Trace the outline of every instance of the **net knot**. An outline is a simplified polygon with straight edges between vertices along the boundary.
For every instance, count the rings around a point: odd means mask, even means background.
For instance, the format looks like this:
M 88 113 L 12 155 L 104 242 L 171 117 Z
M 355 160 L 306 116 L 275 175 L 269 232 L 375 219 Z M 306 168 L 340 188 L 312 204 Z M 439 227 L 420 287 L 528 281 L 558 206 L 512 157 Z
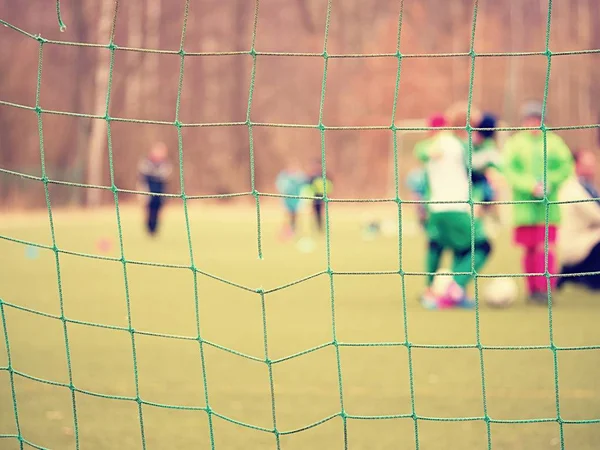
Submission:
M 189 267 L 192 272 L 196 272 L 197 270 L 196 266 L 194 266 L 196 265 L 192 263 L 190 266 L 191 267 Z
M 48 179 L 47 175 L 43 175 L 40 180 L 43 182 L 41 183 L 47 184 L 49 181 L 49 177 Z
M 257 288 L 255 292 L 260 295 L 264 295 L 264 289 L 262 288 Z
M 136 331 L 135 330 L 133 327 L 129 327 L 128 329 L 129 333 L 133 335 L 133 333 L 134 335 Z
M 42 108 L 38 105 L 36 105 L 34 110 L 38 115 L 42 113 L 43 112 Z
M 549 58 L 551 58 L 553 55 L 552 51 L 549 49 L 545 49 L 547 50 L 543 53 Z
M 111 189 L 111 191 L 114 193 L 112 194 L 116 194 L 118 193 L 118 189 L 116 185 L 112 184 Z
M 40 34 L 38 34 L 34 36 L 37 41 L 41 44 L 43 44 L 47 42 L 47 39 L 43 38 Z
M 211 415 L 212 414 L 212 410 L 209 405 L 206 405 L 205 410 L 208 415 Z
M 141 404 L 144 402 L 142 400 L 138 395 L 135 399 L 136 403 Z
M 103 118 L 104 120 L 108 122 L 112 121 L 112 118 L 107 114 L 105 114 Z
M 52 246 L 52 250 L 54 253 L 58 253 L 59 252 L 59 248 L 55 245 Z
M 485 414 L 484 418 L 483 419 L 486 423 L 490 423 L 491 421 L 491 417 L 490 419 L 489 415 Z
M 564 421 L 560 415 L 558 415 L 556 419 L 557 423 L 562 424 L 564 423 Z
M 74 392 L 76 388 L 75 387 L 72 383 L 69 383 L 68 387 L 71 392 Z
M 178 53 L 181 57 L 184 57 L 186 53 L 185 52 L 183 48 L 181 48 Z
M 544 123 L 542 123 L 540 127 L 540 129 L 544 134 L 547 130 L 548 132 L 548 129 Z
M 323 123 L 319 123 L 317 127 L 319 130 L 324 132 L 326 129 L 325 125 Z
M 249 55 L 253 57 L 253 58 L 257 56 L 257 53 L 253 47 L 249 52 Z
M 325 60 L 329 59 L 329 55 L 328 55 L 327 51 L 323 51 L 322 56 Z
M 113 51 L 117 49 L 118 47 L 114 42 L 110 42 L 107 47 L 110 51 Z
M 396 123 L 392 123 L 390 127 L 390 129 L 392 132 L 396 132 L 398 129 L 398 127 L 394 124 Z
M 550 349 L 553 353 L 554 352 L 558 351 L 558 347 L 552 342 L 550 345 Z
M 178 120 L 175 120 L 173 124 L 174 124 L 175 127 L 180 128 L 182 127 L 182 123 Z
M 401 52 L 400 51 L 396 51 L 395 56 L 397 57 L 395 58 L 402 59 L 403 56 Z
M 474 49 L 472 49 L 469 51 L 469 55 L 471 58 L 475 58 L 477 55 Z
M 345 420 L 346 419 L 348 418 L 348 414 L 344 411 L 346 410 L 342 410 L 340 414 L 340 417 Z
M 269 366 L 271 366 L 273 363 L 271 359 L 267 357 L 266 359 L 265 357 L 265 363 Z
M 275 435 L 276 436 L 280 436 L 280 431 L 277 431 L 279 430 L 275 427 L 273 430 L 273 432 Z

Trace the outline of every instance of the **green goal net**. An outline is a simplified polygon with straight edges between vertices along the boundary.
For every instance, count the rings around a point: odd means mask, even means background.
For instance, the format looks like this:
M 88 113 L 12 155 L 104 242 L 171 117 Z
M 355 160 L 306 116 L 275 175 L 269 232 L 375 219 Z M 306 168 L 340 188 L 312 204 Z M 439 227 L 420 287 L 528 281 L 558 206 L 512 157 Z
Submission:
M 0 166 L 0 175 L 43 187 L 51 236 L 50 245 L 12 235 L 10 228 L 0 228 L 0 241 L 52 253 L 60 306 L 57 314 L 32 308 L 12 299 L 0 284 L 0 317 L 6 358 L 0 360 L 0 383 L 4 383 L 11 414 L 0 414 L 0 448 L 107 448 L 85 443 L 82 431 L 96 418 L 80 414 L 81 403 L 87 396 L 136 405 L 137 437 L 142 448 L 152 448 L 146 416 L 153 407 L 169 412 L 188 411 L 206 415 L 206 448 L 233 448 L 219 442 L 219 432 L 235 434 L 234 430 L 249 429 L 267 435 L 269 448 L 286 449 L 289 436 L 311 432 L 333 422 L 339 423 L 334 442 L 328 437 L 314 439 L 312 448 L 353 448 L 354 425 L 358 422 L 402 423 L 402 434 L 394 444 L 417 449 L 454 447 L 439 433 L 433 442 L 426 437 L 432 423 L 468 424 L 455 435 L 472 433 L 469 423 L 483 426 L 483 439 L 460 447 L 489 449 L 518 448 L 520 426 L 544 424 L 552 427 L 553 442 L 542 444 L 562 448 L 591 448 L 600 437 L 596 430 L 600 423 L 597 382 L 583 394 L 585 414 L 564 414 L 560 358 L 563 354 L 600 351 L 600 338 L 592 331 L 574 345 L 559 345 L 555 338 L 555 308 L 550 294 L 545 324 L 546 342 L 539 344 L 488 344 L 483 337 L 482 315 L 486 307 L 480 299 L 479 285 L 494 277 L 525 278 L 524 273 L 476 273 L 473 255 L 469 274 L 474 280 L 476 305 L 470 319 L 475 327 L 471 343 L 428 343 L 413 336 L 427 326 L 429 318 L 419 319 L 419 327 L 412 326 L 411 300 L 405 288 L 431 274 L 407 262 L 412 238 L 404 232 L 416 203 L 428 203 L 407 198 L 402 192 L 407 169 L 402 160 L 412 152 L 413 138 L 431 130 L 424 123 L 396 122 L 397 110 L 402 100 L 399 90 L 405 61 L 423 58 L 467 58 L 470 62 L 468 99 L 469 111 L 474 101 L 475 66 L 484 58 L 546 58 L 543 110 L 547 103 L 552 66 L 557 58 L 575 54 L 599 54 L 600 49 L 556 52 L 549 47 L 554 1 L 548 1 L 545 49 L 535 52 L 477 52 L 476 47 L 479 1 L 473 1 L 470 47 L 467 52 L 418 54 L 403 52 L 402 30 L 408 9 L 417 3 L 401 0 L 398 7 L 396 52 L 375 54 L 330 53 L 328 42 L 332 17 L 341 2 L 327 1 L 322 51 L 314 53 L 265 52 L 256 44 L 257 28 L 261 18 L 260 0 L 253 1 L 252 39 L 248 50 L 228 52 L 187 52 L 188 15 L 195 2 L 185 1 L 179 50 L 123 47 L 115 37 L 121 2 L 111 3 L 109 42 L 95 44 L 47 39 L 0 18 L 1 25 L 37 44 L 38 54 L 36 98 L 33 105 L 0 99 L 1 108 L 19 109 L 36 118 L 41 166 L 39 176 Z M 295 197 L 259 190 L 256 180 L 255 131 L 262 128 L 309 129 L 319 133 L 322 180 L 327 187 L 328 155 L 327 136 L 338 131 L 386 131 L 390 140 L 388 193 L 380 198 L 346 198 L 324 191 L 324 238 L 321 250 L 324 261 L 316 272 L 269 288 L 238 282 L 206 270 L 198 263 L 200 250 L 194 243 L 190 201 L 229 198 L 249 198 L 252 202 L 253 250 L 260 261 L 270 259 L 265 247 L 269 227 L 264 208 L 270 200 Z M 156 262 L 129 257 L 123 225 L 123 195 L 150 195 L 120 187 L 115 180 L 112 128 L 117 124 L 136 124 L 168 126 L 177 133 L 178 193 L 160 195 L 181 202 L 185 226 L 186 262 L 181 264 Z M 384 58 L 397 64 L 392 106 L 387 123 L 373 126 L 330 126 L 323 120 L 331 62 L 338 59 Z M 274 57 L 319 59 L 323 65 L 318 119 L 313 123 L 297 124 L 255 122 L 252 115 L 257 66 L 262 59 Z M 185 123 L 180 114 L 186 64 L 189 60 L 223 55 L 251 59 L 246 118 L 241 122 Z M 177 101 L 172 121 L 162 121 L 110 116 L 115 59 L 118 52 L 171 55 L 179 59 Z M 188 150 L 183 138 L 185 129 L 206 127 L 244 128 L 247 133 L 250 191 L 225 194 L 188 195 L 184 180 Z M 40 101 L 43 69 L 48 49 L 57 46 L 83 46 L 94 51 L 110 52 L 104 111 L 92 115 L 55 110 Z M 46 170 L 44 117 L 54 115 L 71 116 L 105 122 L 109 185 L 54 180 Z M 192 335 L 162 333 L 135 328 L 130 298 L 130 272 L 138 266 L 185 271 L 192 275 L 195 331 Z M 489 407 L 488 358 L 496 352 L 518 353 L 532 351 L 551 355 L 551 372 L 544 375 L 552 381 L 552 391 L 543 395 L 552 405 L 552 415 L 526 417 L 496 417 Z M 388 270 L 339 270 L 334 262 L 333 209 L 351 204 L 361 208 L 381 205 L 394 208 L 397 244 L 386 244 L 386 250 L 393 246 L 395 268 Z M 116 257 L 64 249 L 56 235 L 51 191 L 53 186 L 92 189 L 112 195 L 117 226 Z M 139 386 L 143 377 L 138 368 L 138 339 L 148 337 L 194 343 L 201 367 L 202 405 L 162 403 L 146 398 Z M 470 392 L 480 401 L 480 415 L 424 414 L 418 386 L 419 372 L 415 370 L 414 353 L 424 351 L 452 352 L 466 350 L 477 353 L 477 387 Z M 403 334 L 397 340 L 367 341 L 353 340 L 339 334 L 339 285 L 347 278 L 366 280 L 374 276 L 394 277 Z M 124 288 L 126 325 L 117 325 L 71 318 L 63 300 L 63 267 L 66 256 L 120 264 Z M 277 370 L 281 367 L 328 348 L 334 354 L 336 411 L 293 428 L 280 423 Z M 89 390 L 78 385 L 72 352 L 74 327 L 99 328 L 127 334 L 130 344 L 135 392 L 132 396 Z M 327 281 L 328 337 L 319 344 L 282 356 L 274 356 L 271 346 L 273 338 L 268 333 L 273 325 L 269 302 L 272 296 L 311 282 L 317 279 Z M 406 373 L 397 375 L 408 380 L 408 409 L 397 413 L 361 412 L 348 405 L 349 388 L 360 390 L 360 380 L 349 381 L 354 365 L 344 354 L 345 350 L 360 348 L 375 352 L 383 348 L 401 349 L 406 354 Z M 207 349 L 215 349 L 262 366 L 267 372 L 270 424 L 259 425 L 250 418 L 242 420 L 221 411 L 213 402 Z M 259 310 L 263 352 L 255 356 L 205 338 L 201 309 L 204 298 L 199 284 L 206 278 L 252 295 L 254 308 Z M 14 358 L 14 336 L 19 325 L 13 311 L 39 316 L 60 324 L 67 368 L 67 382 L 36 376 L 21 369 Z M 32 440 L 22 426 L 28 419 L 20 404 L 27 393 L 18 386 L 23 378 L 37 384 L 60 388 L 68 392 L 72 435 L 62 444 Z M 541 131 L 546 142 L 546 133 L 599 128 L 597 124 L 550 127 L 542 116 Z M 362 448 L 388 448 L 383 434 L 372 433 Z M 495 434 L 501 426 L 514 426 L 513 448 Z M 544 195 L 539 201 L 548 210 L 553 203 L 547 196 L 547 163 L 544 151 Z M 477 130 L 474 124 L 466 124 L 469 162 L 473 156 L 473 135 Z M 548 231 L 545 235 L 546 270 L 542 274 L 549 285 L 555 275 L 548 272 Z M 576 443 L 568 446 L 570 429 L 585 430 Z M 519 127 L 501 127 L 496 130 L 505 133 L 523 130 Z M 494 399 L 503 396 L 502 386 L 495 385 Z M 220 422 L 229 422 L 234 428 L 219 430 Z M 598 370 L 597 363 L 590 362 L 586 370 Z M 64 29 L 57 0 L 58 23 Z M 467 202 L 472 213 L 479 202 Z M 191 435 L 201 432 L 191 427 L 185 432 Z M 450 313 L 442 322 L 449 323 L 455 319 Z M 511 200 L 496 202 L 500 206 L 513 204 Z M 365 373 L 378 372 L 378 367 L 370 367 Z M 510 313 L 528 315 L 523 310 Z M 578 314 L 597 314 L 592 310 Z M 12 281 L 2 277 L 7 286 Z M 452 371 L 451 361 L 445 370 Z

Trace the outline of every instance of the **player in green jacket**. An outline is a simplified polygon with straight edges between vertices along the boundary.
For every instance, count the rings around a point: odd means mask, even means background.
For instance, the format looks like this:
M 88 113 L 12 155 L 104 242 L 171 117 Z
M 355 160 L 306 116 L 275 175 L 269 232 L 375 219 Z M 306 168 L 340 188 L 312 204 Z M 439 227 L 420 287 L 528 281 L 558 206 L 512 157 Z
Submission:
M 312 205 L 318 231 L 323 233 L 324 225 L 323 215 L 324 203 L 323 198 L 326 190 L 328 195 L 331 195 L 333 188 L 333 183 L 328 174 L 326 174 L 324 183 L 322 171 L 321 160 L 315 160 L 312 165 L 312 168 L 309 177 L 308 183 L 314 197 Z
M 557 265 L 555 247 L 557 228 L 560 223 L 560 208 L 558 204 L 547 205 L 543 200 L 545 196 L 549 202 L 557 201 L 559 188 L 573 174 L 573 160 L 570 150 L 561 137 L 552 132 L 546 132 L 546 138 L 541 130 L 536 129 L 517 132 L 507 140 L 503 154 L 503 173 L 512 190 L 513 201 L 523 202 L 538 201 L 534 203 L 515 203 L 514 208 L 515 242 L 524 248 L 523 267 L 525 273 L 546 273 L 546 250 L 545 246 L 546 230 L 546 214 L 548 221 L 548 232 L 547 267 L 550 274 L 557 274 Z M 541 303 L 547 303 L 547 279 L 543 276 L 531 276 L 526 278 L 529 299 Z M 525 104 L 522 113 L 522 127 L 540 127 L 542 114 L 542 105 L 536 102 Z M 546 147 L 547 166 L 546 175 L 546 189 L 544 189 L 544 147 Z M 556 286 L 556 278 L 551 278 L 551 289 Z

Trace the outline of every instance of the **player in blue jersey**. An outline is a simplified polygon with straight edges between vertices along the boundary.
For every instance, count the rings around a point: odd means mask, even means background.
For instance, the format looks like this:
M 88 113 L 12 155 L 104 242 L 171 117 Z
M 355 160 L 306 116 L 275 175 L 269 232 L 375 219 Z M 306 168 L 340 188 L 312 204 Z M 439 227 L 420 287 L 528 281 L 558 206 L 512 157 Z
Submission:
M 156 234 L 158 226 L 161 209 L 164 203 L 163 196 L 154 194 L 162 194 L 166 191 L 168 178 L 172 171 L 172 167 L 168 159 L 168 150 L 166 146 L 162 141 L 154 145 L 147 157 L 141 161 L 138 168 L 142 184 L 146 191 L 155 195 L 150 195 L 146 207 L 146 225 L 148 233 L 152 236 Z
M 282 201 L 288 217 L 288 222 L 283 231 L 283 237 L 286 238 L 295 235 L 297 228 L 297 217 L 301 202 L 300 196 L 302 195 L 303 188 L 307 185 L 308 179 L 296 161 L 292 161 L 288 166 L 278 174 L 276 181 L 276 187 L 279 193 L 286 196 L 294 196 L 292 197 L 283 197 Z

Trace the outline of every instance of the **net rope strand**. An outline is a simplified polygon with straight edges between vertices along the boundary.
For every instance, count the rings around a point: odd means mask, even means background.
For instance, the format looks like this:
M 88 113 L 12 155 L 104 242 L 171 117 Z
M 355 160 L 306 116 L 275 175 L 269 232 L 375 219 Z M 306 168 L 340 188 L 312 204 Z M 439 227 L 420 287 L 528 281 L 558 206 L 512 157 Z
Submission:
M 0 372 L 7 372 L 16 433 L 0 434 L 0 439 L 17 440 L 19 447 L 46 448 L 28 440 L 22 433 L 15 380 L 21 378 L 70 390 L 75 448 L 80 447 L 77 395 L 133 402 L 138 405 L 141 445 L 146 448 L 143 414 L 143 405 L 176 410 L 201 411 L 207 412 L 211 450 L 215 448 L 213 417 L 250 429 L 272 434 L 279 450 L 280 437 L 308 430 L 340 417 L 343 426 L 344 448 L 348 448 L 348 420 L 374 420 L 405 419 L 414 421 L 415 448 L 419 449 L 419 421 L 440 422 L 485 421 L 488 450 L 493 450 L 491 424 L 558 423 L 561 450 L 565 449 L 564 424 L 600 424 L 600 418 L 569 420 L 561 417 L 558 353 L 564 351 L 600 351 L 600 345 L 557 346 L 554 341 L 552 298 L 549 294 L 548 321 L 549 345 L 488 346 L 481 343 L 478 278 L 544 276 L 549 289 L 553 274 L 549 273 L 548 258 L 549 209 L 551 205 L 599 200 L 549 201 L 547 189 L 547 132 L 554 131 L 597 129 L 599 124 L 549 127 L 545 123 L 552 57 L 598 54 L 600 49 L 553 52 L 549 49 L 553 0 L 548 0 L 545 50 L 540 52 L 476 52 L 474 44 L 479 0 L 474 2 L 469 52 L 402 54 L 400 44 L 405 1 L 400 0 L 396 53 L 330 54 L 327 49 L 333 1 L 328 0 L 325 24 L 323 52 L 261 52 L 255 48 L 260 0 L 255 1 L 251 45 L 249 51 L 205 52 L 185 52 L 184 46 L 189 12 L 189 0 L 185 3 L 179 51 L 116 46 L 114 38 L 119 2 L 115 0 L 109 44 L 97 44 L 45 39 L 0 19 L 0 24 L 39 43 L 35 106 L 0 100 L 0 105 L 31 111 L 37 116 L 41 176 L 0 168 L 2 174 L 42 183 L 44 191 L 52 244 L 46 245 L 0 234 L 0 239 L 50 251 L 54 254 L 60 314 L 52 314 L 21 306 L 0 298 L 0 313 L 7 365 L 0 368 Z M 474 269 L 473 252 L 470 273 L 475 279 L 476 301 L 476 343 L 455 345 L 410 343 L 406 294 L 406 277 L 432 275 L 426 272 L 405 271 L 403 265 L 403 206 L 415 204 L 458 203 L 404 200 L 399 197 L 398 132 L 429 131 L 428 127 L 402 127 L 395 124 L 403 58 L 469 57 L 471 62 L 468 102 L 469 113 L 472 105 L 476 58 L 546 56 L 547 62 L 543 101 L 543 115 L 540 128 L 498 127 L 496 131 L 542 130 L 544 146 L 543 200 L 521 202 L 509 201 L 475 202 L 472 197 L 472 182 L 469 183 L 469 205 L 472 211 L 476 205 L 543 203 L 545 207 L 545 271 L 540 274 L 477 274 Z M 255 198 L 258 256 L 262 259 L 260 197 L 311 199 L 315 197 L 263 193 L 256 190 L 253 133 L 253 127 L 301 128 L 319 130 L 321 138 L 321 157 L 325 210 L 326 269 L 311 275 L 270 289 L 247 287 L 197 268 L 192 245 L 188 200 L 213 199 L 249 196 Z M 190 265 L 180 265 L 126 259 L 119 204 L 119 193 L 151 195 L 143 191 L 120 189 L 115 185 L 111 129 L 111 122 L 135 123 L 174 126 L 178 136 L 180 194 L 161 194 L 165 197 L 178 197 L 183 201 Z M 331 203 L 362 203 L 367 202 L 394 202 L 398 208 L 398 271 L 335 272 L 331 265 L 330 219 L 329 208 Z M 391 126 L 328 126 L 323 123 L 324 108 L 329 60 L 345 58 L 396 58 L 397 67 Z M 550 350 L 553 356 L 553 368 L 556 416 L 530 419 L 494 419 L 488 415 L 485 378 L 484 351 L 517 351 L 522 350 Z M 393 141 L 395 194 L 393 198 L 369 199 L 334 199 L 327 194 L 325 133 L 338 130 L 391 130 Z M 483 415 L 472 417 L 431 417 L 417 415 L 412 354 L 414 349 L 476 349 L 479 353 Z M 340 349 L 347 347 L 402 347 L 407 349 L 411 407 L 411 413 L 390 415 L 361 415 L 348 413 L 344 406 L 342 367 Z M 295 124 L 251 122 L 251 112 L 258 58 L 272 56 L 323 58 L 323 71 L 318 122 L 314 124 Z M 345 342 L 337 340 L 334 276 L 365 276 L 370 275 L 400 275 L 404 332 L 404 342 Z M 182 129 L 188 127 L 228 127 L 246 126 L 248 130 L 251 191 L 230 194 L 190 196 L 185 193 L 184 176 L 184 151 Z M 252 61 L 245 122 L 185 123 L 179 121 L 185 57 L 234 56 L 250 56 Z M 115 55 L 117 51 L 180 55 L 180 65 L 174 122 L 109 116 Z M 109 50 L 110 58 L 104 116 L 46 109 L 40 106 L 40 97 L 44 48 L 48 45 L 86 47 Z M 290 430 L 277 429 L 276 402 L 272 366 L 330 347 L 335 350 L 340 410 L 315 422 Z M 134 329 L 131 314 L 127 267 L 132 264 L 192 271 L 196 322 L 196 336 L 182 336 Z M 267 300 L 266 296 L 318 277 L 327 277 L 329 281 L 332 335 L 331 341 L 276 359 L 269 359 Z M 49 179 L 46 170 L 42 118 L 43 114 L 95 119 L 106 121 L 110 186 L 103 186 Z M 137 335 L 198 342 L 205 406 L 187 406 L 146 401 L 140 396 L 135 339 Z M 120 257 L 111 257 L 64 250 L 57 246 L 49 186 L 53 184 L 91 189 L 110 190 L 113 195 L 118 232 Z M 267 364 L 273 427 L 267 428 L 236 420 L 214 410 L 210 406 L 204 346 L 216 348 L 242 358 Z M 68 323 L 113 330 L 130 334 L 136 396 L 118 396 L 78 388 L 74 385 L 69 340 Z M 60 254 L 122 263 L 127 315 L 127 327 L 70 319 L 65 315 L 60 262 Z M 201 334 L 198 283 L 198 276 L 204 276 L 259 296 L 262 316 L 264 354 L 260 356 L 246 354 L 204 339 Z M 13 365 L 6 308 L 59 321 L 63 329 L 68 378 L 67 383 L 40 378 L 16 369 Z M 469 136 L 468 157 L 472 159 L 472 132 L 480 130 L 467 122 L 466 127 L 444 127 L 445 130 L 466 130 Z M 56 0 L 57 21 L 62 32 L 66 27 L 61 17 L 60 0 Z M 598 271 L 570 275 L 598 275 Z
M 471 111 L 473 103 L 473 89 L 476 65 L 475 48 L 475 41 L 479 4 L 479 0 L 475 0 L 473 8 L 472 26 L 470 40 L 470 65 L 469 86 L 467 108 L 467 120 L 466 127 L 468 134 L 468 184 L 469 194 L 468 199 L 471 217 L 471 270 L 474 282 L 475 308 L 475 322 L 476 346 L 478 350 L 481 378 L 481 386 L 483 415 L 486 427 L 486 433 L 488 450 L 492 450 L 492 436 L 490 420 L 488 412 L 487 392 L 485 378 L 485 372 L 484 353 L 481 342 L 480 321 L 480 305 L 478 275 L 475 269 L 475 205 L 473 198 L 472 166 L 473 148 L 473 129 L 471 123 Z

